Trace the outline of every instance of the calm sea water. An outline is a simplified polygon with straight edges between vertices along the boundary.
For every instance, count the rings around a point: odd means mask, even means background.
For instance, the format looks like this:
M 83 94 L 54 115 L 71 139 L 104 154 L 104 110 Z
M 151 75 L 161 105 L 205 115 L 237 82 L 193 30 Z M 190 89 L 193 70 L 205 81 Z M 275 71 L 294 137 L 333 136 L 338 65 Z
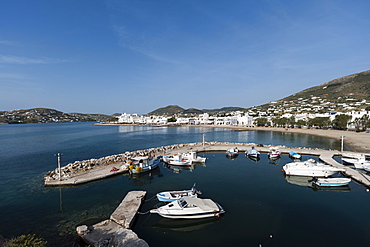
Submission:
M 224 153 L 211 153 L 201 154 L 208 158 L 205 166 L 196 165 L 193 170 L 182 170 L 162 165 L 152 173 L 131 177 L 124 175 L 76 187 L 62 188 L 44 188 L 42 178 L 46 172 L 57 167 L 56 153 L 63 153 L 62 165 L 79 160 L 101 157 L 133 150 L 162 146 L 179 143 L 201 142 L 203 133 L 206 141 L 248 142 L 279 145 L 315 147 L 329 149 L 340 149 L 339 141 L 321 137 L 290 133 L 255 131 L 232 132 L 228 129 L 115 126 L 95 126 L 90 123 L 61 123 L 57 124 L 0 125 L 0 234 L 7 238 L 29 233 L 35 234 L 47 240 L 50 246 L 77 246 L 79 242 L 74 227 L 83 224 L 91 225 L 108 218 L 129 190 L 147 190 L 147 199 L 140 211 L 145 212 L 159 204 L 156 200 L 150 200 L 157 192 L 190 188 L 195 182 L 202 193 L 202 198 L 210 198 L 220 203 L 227 212 L 221 217 L 216 219 L 198 220 L 166 220 L 157 215 L 144 214 L 138 217 L 133 230 L 151 246 L 333 246 L 370 246 L 370 236 L 366 233 L 370 228 L 368 207 L 370 194 L 361 186 L 352 181 L 347 189 L 339 190 L 317 190 L 307 187 L 307 179 L 285 178 L 281 170 L 283 165 L 291 160 L 286 156 L 273 163 L 263 153 L 259 162 L 251 161 L 241 154 L 234 160 L 227 159 Z

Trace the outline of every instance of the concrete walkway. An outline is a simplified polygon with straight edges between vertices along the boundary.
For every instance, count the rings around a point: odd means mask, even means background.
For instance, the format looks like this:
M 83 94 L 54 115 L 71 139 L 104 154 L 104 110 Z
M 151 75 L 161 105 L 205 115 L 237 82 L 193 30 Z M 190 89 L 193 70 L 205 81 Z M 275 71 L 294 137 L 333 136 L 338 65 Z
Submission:
M 108 221 L 106 220 L 92 226 L 81 225 L 76 228 L 78 235 L 86 242 L 92 246 L 97 247 L 103 246 L 132 247 L 149 247 L 148 243 L 144 240 L 139 238 L 136 233 L 127 228 L 130 228 L 137 213 L 146 194 L 146 191 L 130 191 L 125 197 L 121 203 L 113 213 Z

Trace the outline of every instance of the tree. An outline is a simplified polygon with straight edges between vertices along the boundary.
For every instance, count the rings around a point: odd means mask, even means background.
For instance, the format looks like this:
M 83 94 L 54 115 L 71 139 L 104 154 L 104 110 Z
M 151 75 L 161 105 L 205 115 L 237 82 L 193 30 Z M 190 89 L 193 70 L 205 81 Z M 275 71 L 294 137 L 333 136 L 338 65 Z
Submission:
M 302 121 L 301 119 L 297 121 L 296 124 L 297 127 L 300 128 L 303 126 L 307 125 L 307 122 L 303 120 Z
M 167 119 L 167 122 L 176 122 L 177 120 L 173 115 L 172 117 Z
M 337 129 L 346 130 L 347 128 L 347 126 L 351 118 L 351 116 L 343 114 L 338 114 L 340 115 L 336 115 L 335 118 L 332 122 L 334 128 Z
M 288 119 L 288 123 L 292 129 L 293 127 L 294 129 L 295 123 L 296 125 L 296 120 L 294 116 L 292 116 Z
M 263 117 L 255 119 L 254 123 L 258 126 L 266 126 L 268 122 L 267 118 L 264 118 Z
M 362 118 L 357 118 L 352 122 L 355 126 L 357 132 L 363 131 L 367 131 L 365 130 L 370 127 L 370 119 L 368 115 L 366 114 L 361 117 Z
M 279 117 L 275 118 L 271 121 L 277 126 L 280 127 L 284 127 L 288 125 L 290 121 L 288 118 L 284 117 L 281 118 Z
M 307 123 L 309 127 L 310 126 L 311 127 L 326 128 L 330 126 L 331 122 L 329 117 L 318 117 L 310 119 L 309 119 Z

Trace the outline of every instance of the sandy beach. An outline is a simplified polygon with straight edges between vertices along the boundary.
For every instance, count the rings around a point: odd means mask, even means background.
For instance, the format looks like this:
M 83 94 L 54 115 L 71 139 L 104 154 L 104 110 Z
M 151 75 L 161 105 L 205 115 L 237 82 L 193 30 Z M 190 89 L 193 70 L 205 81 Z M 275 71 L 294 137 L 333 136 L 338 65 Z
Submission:
M 325 129 L 327 130 L 321 129 L 293 128 L 285 129 L 287 128 L 267 127 L 246 127 L 238 126 L 216 125 L 184 125 L 187 126 L 198 127 L 221 128 L 225 128 L 243 130 L 249 130 L 274 131 L 298 133 L 314 135 L 322 136 L 339 140 L 341 139 L 341 136 L 344 136 L 344 145 L 350 147 L 351 150 L 344 149 L 344 151 L 350 151 L 357 152 L 366 153 L 370 154 L 370 133 L 366 132 L 345 131 L 339 130 Z M 118 124 L 95 124 L 98 125 L 120 125 Z M 178 126 L 181 127 L 181 125 L 169 125 L 174 127 Z M 162 127 L 165 125 L 158 125 L 158 127 Z M 121 124 L 124 125 L 131 125 L 129 124 Z
M 286 132 L 307 134 L 314 135 L 322 136 L 339 140 L 341 139 L 341 136 L 344 136 L 344 144 L 352 149 L 350 150 L 343 150 L 346 151 L 352 151 L 357 152 L 370 153 L 370 133 L 364 132 L 347 131 L 326 129 L 328 130 L 320 129 L 293 128 L 285 129 L 287 128 L 267 127 L 251 127 L 231 126 L 227 126 L 221 125 L 223 126 L 207 125 L 197 125 L 197 127 L 214 127 L 235 129 L 242 130 L 252 130 L 271 131 L 275 131 Z

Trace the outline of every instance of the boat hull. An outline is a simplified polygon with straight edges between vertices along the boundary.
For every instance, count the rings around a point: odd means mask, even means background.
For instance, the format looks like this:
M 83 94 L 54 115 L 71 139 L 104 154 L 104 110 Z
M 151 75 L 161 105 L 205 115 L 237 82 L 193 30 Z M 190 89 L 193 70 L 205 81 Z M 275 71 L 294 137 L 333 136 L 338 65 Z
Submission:
M 283 166 L 283 171 L 284 171 L 286 175 L 302 176 L 315 177 L 328 177 L 338 172 L 341 172 L 345 170 L 343 169 L 337 168 L 312 161 L 308 161 L 304 162 L 297 162 L 289 163 Z
M 218 217 L 225 212 L 221 206 L 217 203 L 216 204 L 219 208 L 220 209 L 216 211 L 202 212 L 193 212 L 181 210 L 177 210 L 180 212 L 175 212 L 169 213 L 171 212 L 166 212 L 166 210 L 162 210 L 156 209 L 158 214 L 163 217 L 165 218 L 174 219 L 196 219 L 214 217 Z M 152 211 L 151 211 L 152 213 L 154 212 Z
M 214 217 L 218 217 L 225 212 L 221 206 L 217 203 L 209 199 L 191 198 L 183 197 L 164 206 L 154 209 L 150 210 L 151 213 L 156 213 L 165 218 L 174 219 L 196 219 Z
M 183 197 L 188 197 L 197 198 L 197 194 L 190 190 L 186 191 L 181 191 L 165 192 L 161 192 L 156 195 L 158 200 L 162 202 L 172 202 L 179 199 Z
M 332 187 L 347 186 L 351 181 L 351 179 L 349 178 L 330 178 L 326 179 L 316 179 L 318 180 L 313 182 L 313 183 L 318 186 L 325 187 Z

